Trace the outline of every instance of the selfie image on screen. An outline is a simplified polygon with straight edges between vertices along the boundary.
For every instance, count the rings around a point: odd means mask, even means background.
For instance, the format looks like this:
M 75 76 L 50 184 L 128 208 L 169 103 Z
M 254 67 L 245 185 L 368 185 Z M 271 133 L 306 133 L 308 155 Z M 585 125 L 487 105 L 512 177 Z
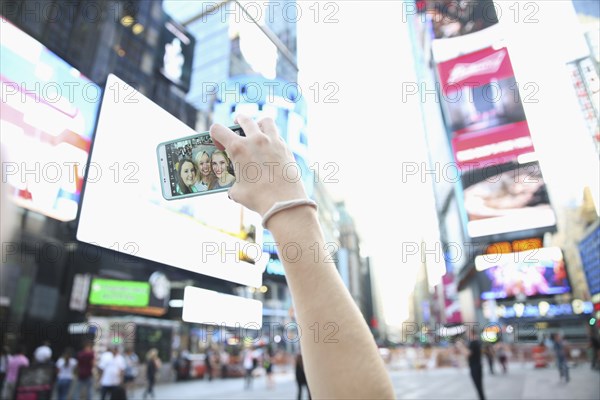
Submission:
M 229 199 L 225 191 L 200 196 L 182 197 L 174 201 L 163 198 L 157 149 L 162 143 L 173 144 L 170 148 L 174 175 L 181 170 L 206 170 L 199 161 L 206 161 L 205 153 L 215 161 L 216 148 L 206 140 L 206 136 L 192 129 L 114 75 L 110 75 L 106 84 L 83 192 L 77 235 L 78 240 L 116 251 L 217 278 L 259 288 L 262 284 L 262 274 L 269 258 L 262 253 L 263 232 L 260 215 L 245 208 Z M 189 182 L 200 183 L 200 178 L 196 177 Z
M 213 191 L 231 187 L 235 181 L 235 176 L 232 162 L 226 152 L 217 149 L 209 135 L 207 134 L 165 145 L 171 192 L 171 195 L 175 197 L 195 193 Z

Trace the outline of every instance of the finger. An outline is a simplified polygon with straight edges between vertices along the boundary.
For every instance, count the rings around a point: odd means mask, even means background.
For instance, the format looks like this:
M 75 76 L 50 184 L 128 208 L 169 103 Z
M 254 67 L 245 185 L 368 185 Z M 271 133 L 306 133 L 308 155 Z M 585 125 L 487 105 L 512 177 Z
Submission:
M 237 114 L 234 122 L 242 127 L 247 137 L 250 137 L 251 135 L 260 134 L 261 132 L 260 128 L 259 128 L 257 123 L 251 118 L 243 114 Z
M 240 139 L 235 133 L 228 128 L 222 125 L 218 124 L 213 124 L 210 128 L 210 134 L 216 147 L 221 150 L 225 150 L 226 148 L 230 147 L 233 142 Z
M 275 122 L 272 118 L 268 117 L 261 119 L 258 123 L 258 125 L 262 132 L 263 132 L 268 136 L 274 139 L 278 137 L 279 136 L 277 128 Z
M 234 184 L 228 191 L 228 198 L 233 201 L 237 203 L 240 203 L 235 199 L 237 198 L 236 193 L 237 195 L 237 190 L 235 182 Z

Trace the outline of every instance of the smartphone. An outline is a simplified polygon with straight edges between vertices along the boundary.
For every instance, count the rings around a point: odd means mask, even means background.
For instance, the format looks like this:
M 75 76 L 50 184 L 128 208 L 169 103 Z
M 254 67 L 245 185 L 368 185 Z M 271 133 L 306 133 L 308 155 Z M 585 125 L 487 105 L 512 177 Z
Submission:
M 236 179 L 231 159 L 226 152 L 217 149 L 210 136 L 209 132 L 203 132 L 195 135 L 160 143 L 157 147 L 157 155 L 161 188 L 163 197 L 167 200 L 181 199 L 201 195 L 226 191 L 232 186 Z M 245 136 L 242 128 L 238 125 L 228 127 L 235 133 L 241 136 Z

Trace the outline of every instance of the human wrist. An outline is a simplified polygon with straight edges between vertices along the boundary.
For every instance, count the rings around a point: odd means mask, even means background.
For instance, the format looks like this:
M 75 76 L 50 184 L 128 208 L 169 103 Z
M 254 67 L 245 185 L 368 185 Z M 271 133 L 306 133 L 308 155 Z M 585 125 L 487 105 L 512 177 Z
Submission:
M 276 215 L 281 213 L 295 208 L 304 207 L 308 207 L 313 209 L 316 211 L 318 207 L 316 202 L 310 199 L 304 197 L 283 201 L 278 201 L 273 204 L 263 215 L 262 224 L 265 229 L 270 219 Z
M 263 227 L 271 231 L 273 235 L 285 231 L 289 230 L 290 227 L 295 227 L 309 223 L 312 221 L 318 222 L 317 213 L 317 206 L 312 206 L 307 203 L 299 206 L 283 209 L 273 214 L 268 220 Z

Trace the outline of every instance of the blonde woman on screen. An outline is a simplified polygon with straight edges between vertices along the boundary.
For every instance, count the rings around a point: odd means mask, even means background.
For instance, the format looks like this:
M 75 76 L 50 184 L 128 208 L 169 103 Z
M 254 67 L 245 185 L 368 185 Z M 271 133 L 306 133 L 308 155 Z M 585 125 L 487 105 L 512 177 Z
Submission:
M 196 184 L 196 188 L 200 191 L 204 191 L 208 190 L 216 179 L 211 167 L 211 157 L 206 151 L 202 151 L 197 153 L 194 159 L 197 165 L 198 177 L 198 181 Z

